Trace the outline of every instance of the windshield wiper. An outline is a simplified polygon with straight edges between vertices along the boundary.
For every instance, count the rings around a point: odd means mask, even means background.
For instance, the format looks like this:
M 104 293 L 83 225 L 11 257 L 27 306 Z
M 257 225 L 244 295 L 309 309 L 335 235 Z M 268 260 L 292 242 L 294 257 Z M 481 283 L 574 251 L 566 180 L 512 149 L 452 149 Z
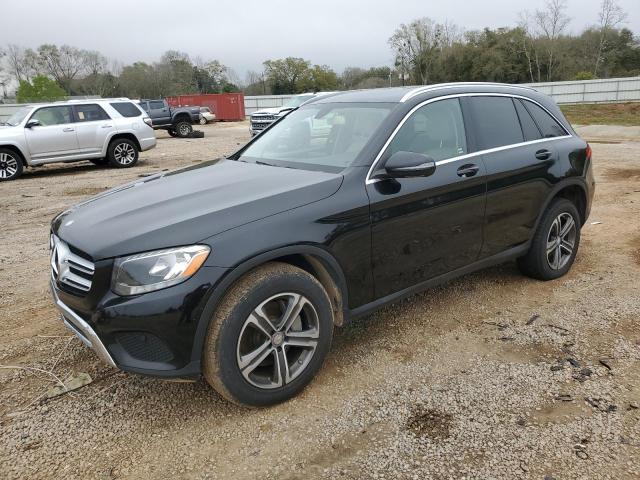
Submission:
M 271 166 L 275 166 L 275 165 L 270 163 L 257 160 L 255 160 L 254 163 L 262 165 Z

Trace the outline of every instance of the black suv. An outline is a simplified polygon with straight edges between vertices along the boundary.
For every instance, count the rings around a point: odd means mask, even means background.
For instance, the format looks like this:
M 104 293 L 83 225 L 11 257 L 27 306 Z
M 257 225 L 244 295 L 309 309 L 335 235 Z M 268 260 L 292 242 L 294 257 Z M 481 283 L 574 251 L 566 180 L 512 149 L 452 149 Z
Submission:
M 334 326 L 425 288 L 490 265 L 516 259 L 522 273 L 541 280 L 557 279 L 570 269 L 578 249 L 581 229 L 589 214 L 594 188 L 590 146 L 576 134 L 552 100 L 530 88 L 491 84 L 449 84 L 338 93 L 313 100 L 278 121 L 231 156 L 168 173 L 160 174 L 108 191 L 57 216 L 52 223 L 52 293 L 67 325 L 108 364 L 126 371 L 165 377 L 197 378 L 201 373 L 218 392 L 233 402 L 257 406 L 281 402 L 302 390 L 318 371 L 330 347 Z

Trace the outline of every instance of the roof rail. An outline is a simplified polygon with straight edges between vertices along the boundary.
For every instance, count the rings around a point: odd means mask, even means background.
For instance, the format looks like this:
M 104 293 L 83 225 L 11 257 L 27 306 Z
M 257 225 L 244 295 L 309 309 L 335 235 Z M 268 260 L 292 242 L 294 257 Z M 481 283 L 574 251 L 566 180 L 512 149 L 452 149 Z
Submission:
M 404 102 L 422 93 L 429 91 L 441 89 L 454 88 L 464 86 L 498 86 L 518 88 L 536 91 L 535 89 L 530 87 L 511 84 L 491 82 L 452 82 L 450 83 L 443 83 L 417 87 L 407 93 L 401 98 L 400 102 Z

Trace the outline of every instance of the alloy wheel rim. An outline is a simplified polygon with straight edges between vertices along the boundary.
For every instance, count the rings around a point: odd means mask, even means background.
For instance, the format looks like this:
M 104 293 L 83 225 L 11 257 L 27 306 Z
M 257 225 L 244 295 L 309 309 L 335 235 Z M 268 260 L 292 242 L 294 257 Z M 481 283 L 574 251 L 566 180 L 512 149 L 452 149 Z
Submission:
M 547 264 L 554 270 L 559 270 L 566 266 L 574 251 L 577 229 L 575 220 L 571 214 L 564 212 L 556 217 L 552 223 L 547 236 L 546 253 Z
M 13 155 L 6 153 L 0 153 L 0 178 L 7 179 L 12 177 L 17 174 L 18 168 L 18 160 Z
M 302 374 L 309 364 L 317 348 L 319 336 L 319 320 L 316 310 L 309 300 L 301 294 L 286 292 L 272 296 L 258 305 L 247 318 L 242 327 L 237 344 L 237 365 L 245 380 L 255 387 L 262 389 L 272 389 L 282 387 L 292 382 Z
M 189 132 L 189 127 L 186 125 L 181 125 L 180 127 L 180 131 L 181 135 L 186 136 Z
M 116 146 L 114 150 L 114 157 L 119 164 L 126 165 L 130 164 L 134 161 L 135 157 L 135 150 L 133 146 L 127 143 L 121 143 Z

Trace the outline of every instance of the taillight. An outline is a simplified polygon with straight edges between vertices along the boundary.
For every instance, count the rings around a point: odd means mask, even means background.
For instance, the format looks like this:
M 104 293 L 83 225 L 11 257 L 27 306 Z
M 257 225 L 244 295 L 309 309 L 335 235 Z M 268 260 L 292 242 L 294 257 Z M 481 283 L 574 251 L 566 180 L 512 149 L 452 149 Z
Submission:
M 144 123 L 145 123 L 149 126 L 152 126 L 152 119 L 149 117 L 144 117 L 143 119 Z
M 586 153 L 586 159 L 590 161 L 592 156 L 592 150 L 589 144 L 587 142 Z

